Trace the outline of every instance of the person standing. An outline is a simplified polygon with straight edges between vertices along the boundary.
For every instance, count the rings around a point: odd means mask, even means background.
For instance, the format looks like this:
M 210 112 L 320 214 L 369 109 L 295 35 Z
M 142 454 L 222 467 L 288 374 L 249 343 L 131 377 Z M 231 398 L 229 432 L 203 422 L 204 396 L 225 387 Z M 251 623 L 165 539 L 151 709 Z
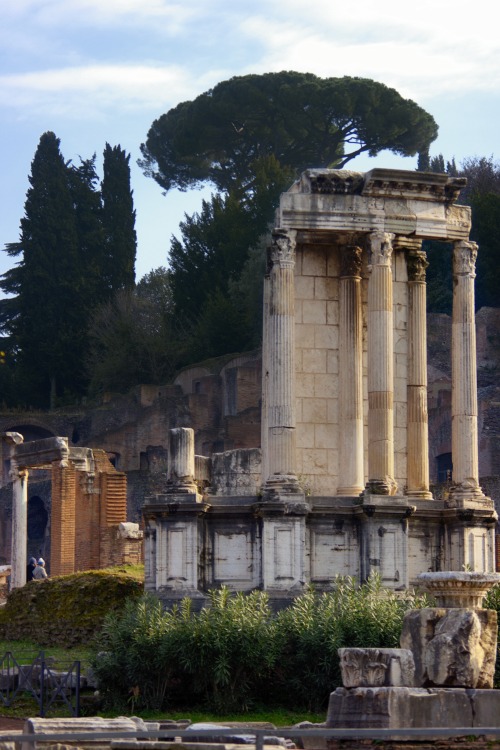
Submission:
M 33 572 L 33 580 L 40 580 L 44 579 L 48 577 L 47 573 L 45 569 L 45 563 L 43 558 L 39 558 L 37 562 L 36 566 Z
M 33 579 L 33 574 L 36 567 L 37 562 L 35 558 L 31 557 L 29 560 L 27 567 L 27 571 L 26 578 L 27 582 Z

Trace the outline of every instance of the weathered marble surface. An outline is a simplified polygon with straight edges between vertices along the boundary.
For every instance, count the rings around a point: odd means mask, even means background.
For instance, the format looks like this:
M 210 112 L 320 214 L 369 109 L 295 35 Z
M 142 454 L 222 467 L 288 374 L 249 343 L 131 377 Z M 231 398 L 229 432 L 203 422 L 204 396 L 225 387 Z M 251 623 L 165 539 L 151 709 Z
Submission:
M 425 608 L 421 610 L 413 610 L 405 616 L 400 642 L 402 647 L 411 650 L 414 656 L 416 684 L 424 686 L 461 687 L 486 689 L 493 687 L 497 638 L 497 611 L 481 609 L 477 610 L 462 609 Z
M 405 688 L 381 687 L 379 688 L 337 688 L 330 696 L 326 726 L 333 728 L 387 728 L 391 729 L 429 727 L 500 727 L 500 691 L 451 688 Z
M 343 686 L 347 688 L 388 686 L 401 687 L 414 687 L 415 667 L 412 652 L 406 649 L 380 648 L 340 648 L 339 652 Z

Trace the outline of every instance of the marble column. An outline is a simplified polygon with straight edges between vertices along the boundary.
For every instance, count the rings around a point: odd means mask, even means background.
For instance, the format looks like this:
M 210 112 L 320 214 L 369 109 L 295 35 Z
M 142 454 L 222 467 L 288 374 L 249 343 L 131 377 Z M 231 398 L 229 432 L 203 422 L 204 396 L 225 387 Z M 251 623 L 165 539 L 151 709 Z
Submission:
M 408 248 L 407 257 L 408 287 L 408 374 L 407 397 L 407 496 L 423 499 L 433 499 L 429 489 L 429 467 L 427 389 L 427 339 L 426 316 L 426 269 L 428 265 L 426 253 L 421 250 L 421 240 L 406 240 L 404 246 Z
M 269 382 L 270 375 L 269 370 L 269 310 L 270 284 L 269 273 L 267 273 L 264 279 L 263 292 L 263 328 L 262 351 L 262 397 L 261 420 L 261 485 L 263 485 L 269 476 L 268 451 L 268 435 L 269 431 L 268 418 Z
M 295 330 L 294 285 L 295 247 L 296 232 L 281 230 L 273 233 L 273 241 L 270 252 L 269 289 L 269 311 L 267 323 L 268 398 L 267 409 L 268 437 L 268 475 L 265 487 L 266 492 L 284 493 L 300 491 L 296 475 L 295 392 Z
M 341 252 L 340 295 L 339 383 L 340 435 L 340 468 L 339 485 L 337 491 L 337 495 L 359 495 L 364 489 L 363 437 L 363 380 L 362 322 L 361 281 L 362 249 L 354 245 L 346 245 Z
M 394 495 L 398 491 L 394 476 L 394 421 L 393 406 L 394 398 L 393 306 L 392 271 L 391 264 L 394 234 L 377 231 L 369 235 L 371 251 L 370 274 L 368 286 L 368 307 L 367 311 L 368 343 L 368 482 L 365 490 L 367 494 L 384 495 Z
M 169 467 L 168 482 L 169 486 L 166 492 L 176 494 L 197 494 L 197 488 L 195 482 L 195 461 L 194 430 L 190 428 L 175 428 L 170 430 L 169 435 Z
M 473 242 L 461 241 L 455 243 L 453 257 L 453 282 L 452 349 L 452 439 L 453 483 L 452 496 L 472 499 L 483 497 L 479 482 L 478 455 L 478 424 L 476 358 L 476 343 L 474 297 L 475 264 L 477 255 L 477 245 Z
M 11 477 L 13 481 L 12 528 L 11 553 L 11 589 L 26 585 L 27 561 L 27 516 L 28 494 L 28 471 L 24 468 L 19 469 L 16 462 L 12 459 L 11 466 Z

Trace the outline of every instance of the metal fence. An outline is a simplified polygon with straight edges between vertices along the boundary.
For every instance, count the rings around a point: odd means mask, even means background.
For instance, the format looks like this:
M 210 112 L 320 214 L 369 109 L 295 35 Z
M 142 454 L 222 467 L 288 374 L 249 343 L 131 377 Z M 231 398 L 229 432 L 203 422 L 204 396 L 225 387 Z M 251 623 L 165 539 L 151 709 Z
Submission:
M 6 651 L 0 659 L 0 705 L 9 707 L 19 700 L 31 696 L 37 703 L 40 717 L 44 717 L 49 709 L 54 706 L 67 708 L 71 716 L 78 717 L 80 713 L 80 661 L 66 662 L 57 661 L 51 657 L 45 657 L 43 650 L 35 654 L 20 654 L 16 657 L 11 651 Z

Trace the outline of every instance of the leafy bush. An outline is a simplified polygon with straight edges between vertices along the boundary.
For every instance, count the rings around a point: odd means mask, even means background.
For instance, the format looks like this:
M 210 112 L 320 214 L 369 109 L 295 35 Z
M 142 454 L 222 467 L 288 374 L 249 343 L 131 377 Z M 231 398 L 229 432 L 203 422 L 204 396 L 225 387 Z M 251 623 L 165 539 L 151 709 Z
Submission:
M 382 589 L 379 576 L 373 576 L 360 587 L 352 577 L 338 577 L 334 592 L 318 594 L 312 589 L 296 599 L 291 606 L 278 615 L 278 631 L 282 640 L 282 655 L 280 661 L 280 679 L 290 688 L 289 699 L 311 710 L 318 710 L 325 706 L 330 692 L 341 683 L 338 649 L 342 647 L 398 647 L 405 611 L 426 605 L 426 598 L 407 592 L 401 594 Z
M 398 594 L 382 589 L 379 578 L 374 577 L 360 587 L 350 578 L 339 578 L 334 592 L 319 594 L 310 589 L 279 614 L 273 616 L 266 593 L 233 594 L 225 587 L 209 593 L 209 605 L 198 613 L 192 613 L 189 600 L 170 611 L 163 611 L 161 604 L 150 595 L 137 602 L 128 602 L 121 618 L 109 617 L 105 623 L 99 647 L 104 652 L 94 658 L 95 669 L 100 681 L 101 691 L 108 702 L 122 708 L 128 701 L 144 708 L 165 708 L 167 703 L 183 706 L 183 702 L 201 702 L 212 710 L 247 710 L 252 703 L 274 702 L 284 707 L 318 709 L 325 707 L 330 692 L 341 683 L 337 650 L 341 647 L 394 647 L 398 645 L 404 614 L 407 610 L 427 605 L 427 599 L 410 593 Z
M 498 639 L 500 643 L 500 585 L 495 585 L 488 593 L 482 606 L 488 609 L 492 609 L 497 612 L 498 620 Z M 500 686 L 500 660 L 498 657 L 498 648 L 497 651 L 497 656 L 494 679 L 494 686 L 499 689 Z

